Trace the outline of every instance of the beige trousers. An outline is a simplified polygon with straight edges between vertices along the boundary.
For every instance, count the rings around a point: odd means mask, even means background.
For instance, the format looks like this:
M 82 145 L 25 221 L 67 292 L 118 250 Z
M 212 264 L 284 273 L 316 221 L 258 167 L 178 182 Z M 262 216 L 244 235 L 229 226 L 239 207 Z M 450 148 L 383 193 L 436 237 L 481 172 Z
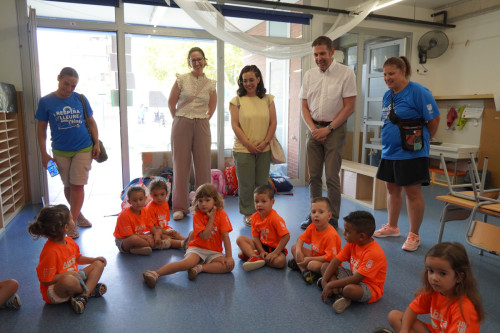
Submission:
M 191 163 L 193 162 L 195 178 L 195 186 L 197 189 L 200 185 L 211 182 L 211 136 L 209 119 L 190 119 L 185 117 L 177 116 L 173 121 L 171 134 L 173 169 L 173 191 L 172 206 L 173 212 L 180 211 L 186 214 L 189 212 L 189 205 L 188 198 Z

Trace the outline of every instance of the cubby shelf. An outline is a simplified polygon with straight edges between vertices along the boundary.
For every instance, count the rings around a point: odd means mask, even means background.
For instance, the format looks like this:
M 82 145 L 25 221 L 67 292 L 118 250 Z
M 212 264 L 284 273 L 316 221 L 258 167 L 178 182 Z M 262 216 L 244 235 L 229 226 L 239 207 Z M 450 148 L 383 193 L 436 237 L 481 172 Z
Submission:
M 387 209 L 387 201 L 386 188 L 384 182 L 376 178 L 377 167 L 367 165 L 346 160 L 343 160 L 342 163 L 340 175 L 341 183 L 341 192 L 343 196 L 373 209 Z
M 23 177 L 22 164 L 21 160 L 22 156 L 19 133 L 19 129 L 22 125 L 20 119 L 22 119 L 18 113 L 14 112 L 0 112 L 0 206 L 0 231 L 5 227 L 20 210 L 24 207 L 25 199 L 25 178 Z

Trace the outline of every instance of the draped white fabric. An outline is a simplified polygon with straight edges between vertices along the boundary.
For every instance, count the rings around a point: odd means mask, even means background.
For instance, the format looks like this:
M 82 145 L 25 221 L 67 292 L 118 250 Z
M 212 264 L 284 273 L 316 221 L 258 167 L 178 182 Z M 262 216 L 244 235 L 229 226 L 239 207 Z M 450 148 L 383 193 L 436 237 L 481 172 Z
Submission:
M 230 22 L 206 0 L 175 0 L 175 3 L 181 8 L 195 21 L 203 28 L 217 38 L 251 52 L 265 57 L 277 59 L 289 59 L 304 56 L 311 53 L 311 42 L 296 44 L 281 44 L 268 42 L 258 37 L 247 34 L 234 25 Z M 338 16 L 335 23 L 332 27 L 325 35 L 334 40 L 340 37 L 362 22 L 371 11 L 379 4 L 380 0 L 369 0 L 364 3 L 353 11 L 354 13 L 348 15 L 342 14 Z M 165 0 L 167 4 L 171 5 L 169 0 Z

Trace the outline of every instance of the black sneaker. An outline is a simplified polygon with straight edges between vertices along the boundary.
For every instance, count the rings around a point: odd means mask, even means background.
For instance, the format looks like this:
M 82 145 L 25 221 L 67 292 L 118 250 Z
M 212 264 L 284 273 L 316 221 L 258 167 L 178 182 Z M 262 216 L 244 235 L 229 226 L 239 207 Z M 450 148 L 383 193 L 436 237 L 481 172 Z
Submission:
M 318 287 L 321 291 L 323 290 L 322 283 L 323 277 L 320 277 L 316 282 L 316 283 Z
M 308 271 L 310 270 L 305 270 L 302 274 L 304 280 L 307 284 L 311 284 L 318 278 L 318 274 L 314 272 Z
M 295 259 L 293 258 L 292 258 L 288 260 L 288 267 L 293 270 L 299 270 L 299 268 L 297 264 Z
M 312 222 L 312 220 L 310 214 L 309 214 L 305 220 L 301 225 L 301 229 L 307 229 L 307 228 Z

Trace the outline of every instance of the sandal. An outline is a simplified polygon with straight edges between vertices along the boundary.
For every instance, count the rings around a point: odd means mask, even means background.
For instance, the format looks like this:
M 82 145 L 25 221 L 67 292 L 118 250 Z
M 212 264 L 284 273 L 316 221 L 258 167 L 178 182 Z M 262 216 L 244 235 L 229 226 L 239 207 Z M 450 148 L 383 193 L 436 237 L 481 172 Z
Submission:
M 82 213 L 79 215 L 76 222 L 77 226 L 85 228 L 89 228 L 92 227 L 92 223 L 87 219 L 84 217 Z
M 82 294 L 81 294 L 74 297 L 71 297 L 70 301 L 73 309 L 77 314 L 81 314 L 84 312 L 86 305 L 88 301 L 88 297 Z
M 147 271 L 143 273 L 143 278 L 146 284 L 151 288 L 155 288 L 156 283 L 158 278 L 159 278 L 159 274 L 154 271 Z
M 92 297 L 100 297 L 104 295 L 107 291 L 107 286 L 103 283 L 97 283 L 93 291 L 90 295 Z
M 18 294 L 14 294 L 6 301 L 5 306 L 5 307 L 9 309 L 18 310 L 21 306 L 21 302 L 20 298 Z

